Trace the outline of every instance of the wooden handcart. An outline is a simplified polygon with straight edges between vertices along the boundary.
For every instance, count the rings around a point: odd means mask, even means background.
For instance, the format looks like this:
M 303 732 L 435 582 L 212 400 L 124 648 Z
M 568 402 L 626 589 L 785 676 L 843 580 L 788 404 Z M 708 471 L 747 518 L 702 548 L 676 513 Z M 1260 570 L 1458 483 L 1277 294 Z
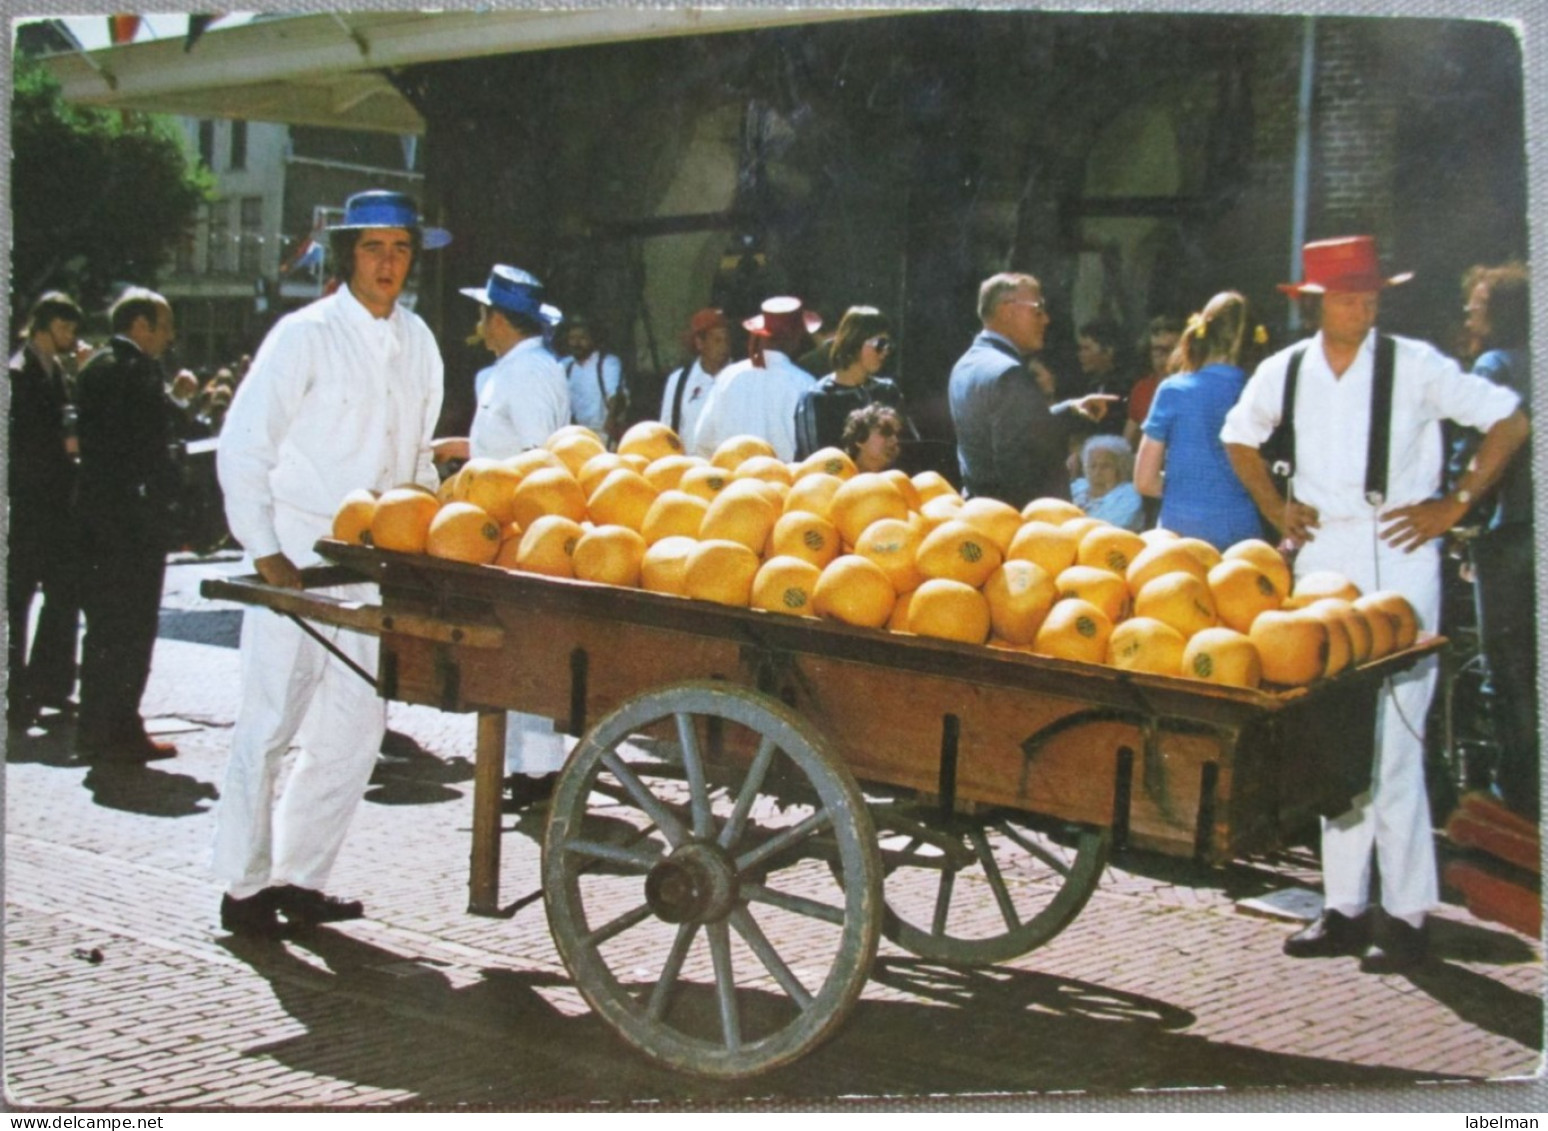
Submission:
M 1320 814 L 1338 814 L 1370 783 L 1374 713 L 1382 681 L 1443 645 L 1437 638 L 1313 687 L 1277 692 L 1237 689 L 578 582 L 562 581 L 323 540 L 317 550 L 335 564 L 305 571 L 306 590 L 273 589 L 254 577 L 204 582 L 203 593 L 381 636 L 378 688 L 383 698 L 479 714 L 469 911 L 497 915 L 505 710 L 544 715 L 581 739 L 559 776 L 543 844 L 542 885 L 552 935 L 579 991 L 612 1028 L 648 1056 L 679 1070 L 724 1077 L 748 1076 L 794 1060 L 836 1030 L 859 999 L 881 935 L 917 956 L 952 963 L 1003 962 L 1046 943 L 1075 918 L 1097 885 L 1114 843 L 1148 848 L 1214 865 L 1271 849 Z M 378 583 L 379 604 L 339 600 L 326 588 L 367 579 Z

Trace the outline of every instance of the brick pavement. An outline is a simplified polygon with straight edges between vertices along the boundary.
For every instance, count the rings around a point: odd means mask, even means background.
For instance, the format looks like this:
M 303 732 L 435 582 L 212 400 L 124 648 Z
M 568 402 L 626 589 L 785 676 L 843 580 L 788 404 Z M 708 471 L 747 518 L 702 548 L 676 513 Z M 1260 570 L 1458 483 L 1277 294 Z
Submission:
M 565 1106 L 592 1103 L 818 1102 L 824 1098 L 1086 1093 L 1155 1107 L 1174 1101 L 1148 1090 L 1341 1085 L 1348 1103 L 1390 1103 L 1390 1089 L 1422 1082 L 1524 1079 L 1540 1070 L 1542 951 L 1536 943 L 1447 906 L 1436 920 L 1437 964 L 1412 978 L 1360 976 L 1352 959 L 1296 964 L 1278 953 L 1286 926 L 1235 911 L 1234 898 L 1315 877 L 1315 863 L 1304 851 L 1203 876 L 1177 861 L 1136 853 L 1115 862 L 1080 918 L 1046 947 L 1000 966 L 965 971 L 915 959 L 885 942 L 862 1000 L 838 1036 L 794 1065 L 742 1083 L 707 1082 L 657 1069 L 631 1052 L 589 1013 L 558 958 L 539 902 L 502 921 L 465 914 L 473 719 L 394 704 L 389 715 L 395 738 L 352 829 L 332 886 L 366 902 L 371 918 L 279 945 L 227 938 L 215 924 L 219 891 L 206 872 L 212 817 L 237 690 L 233 611 L 196 597 L 197 574 L 221 564 L 173 568 L 146 712 L 193 721 L 176 760 L 137 770 L 104 771 L 76 763 L 65 730 L 11 739 L 6 770 L 5 1081 L 10 1104 L 51 1106 Z M 536 887 L 538 820 L 506 818 L 501 894 L 506 903 Z M 1431 1092 L 1437 1106 L 1506 1111 L 1536 1105 L 1541 1087 L 1477 1085 Z

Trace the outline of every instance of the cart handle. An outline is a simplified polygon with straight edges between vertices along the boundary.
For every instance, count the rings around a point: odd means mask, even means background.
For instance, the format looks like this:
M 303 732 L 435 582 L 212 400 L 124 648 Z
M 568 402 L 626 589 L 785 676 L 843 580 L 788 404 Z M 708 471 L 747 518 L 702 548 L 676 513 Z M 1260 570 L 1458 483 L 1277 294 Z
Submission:
M 387 611 L 379 604 L 330 596 L 316 591 L 315 587 L 361 583 L 359 574 L 334 566 L 309 567 L 301 571 L 305 588 L 298 590 L 268 585 L 256 574 L 227 579 L 205 579 L 199 588 L 202 596 L 271 609 L 279 613 L 375 635 L 391 634 L 482 649 L 500 649 L 504 643 L 504 629 L 497 625 L 467 621 L 455 621 L 442 617 L 405 611 Z

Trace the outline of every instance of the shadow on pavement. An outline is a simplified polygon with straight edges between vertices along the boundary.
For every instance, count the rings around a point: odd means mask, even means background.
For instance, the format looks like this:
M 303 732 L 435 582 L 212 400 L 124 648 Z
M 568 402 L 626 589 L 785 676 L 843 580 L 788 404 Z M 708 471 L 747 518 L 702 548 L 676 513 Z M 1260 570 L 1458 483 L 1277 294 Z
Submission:
M 450 787 L 455 783 L 472 782 L 473 762 L 461 756 L 442 758 L 427 751 L 412 738 L 396 731 L 389 731 L 384 737 L 381 750 L 383 756 L 374 769 L 365 798 L 368 802 L 386 805 L 416 805 L 440 803 L 461 797 L 461 791 Z
M 164 609 L 159 612 L 158 631 L 159 638 L 235 649 L 239 647 L 243 612 L 239 609 L 174 610 Z
M 81 783 L 92 793 L 94 802 L 102 807 L 157 817 L 177 817 L 190 816 L 208 811 L 210 803 L 219 797 L 214 785 L 182 774 L 165 772 L 153 765 L 103 763 L 92 765 Z
M 548 970 L 452 969 L 397 954 L 328 928 L 285 945 L 230 938 L 221 944 L 269 982 L 281 1007 L 307 1032 L 244 1050 L 302 1071 L 403 1094 L 404 1105 L 560 1106 L 638 1101 L 696 1102 L 971 1093 L 1035 1093 L 1075 1089 L 1115 1091 L 1149 1088 L 1331 1084 L 1378 1086 L 1435 1078 L 1405 1071 L 1268 1052 L 1186 1035 L 1194 1016 L 1162 1001 L 1116 992 L 1095 984 L 1001 968 L 962 970 L 914 960 L 883 960 L 873 970 L 876 984 L 926 1000 L 863 1000 L 832 1039 L 793 1063 L 747 1081 L 706 1080 L 656 1067 L 633 1051 L 580 1005 L 579 995 L 563 976 Z M 791 1007 L 781 995 L 755 992 L 740 995 L 745 1018 Z
M 1443 935 L 1438 930 L 1432 938 L 1432 960 L 1405 977 L 1412 985 L 1454 1013 L 1462 1022 L 1510 1040 L 1526 1048 L 1540 1051 L 1543 1047 L 1544 1006 L 1541 997 L 1518 991 L 1462 966 L 1440 960 L 1448 951 Z M 1508 939 L 1512 944 L 1521 945 L 1517 939 Z

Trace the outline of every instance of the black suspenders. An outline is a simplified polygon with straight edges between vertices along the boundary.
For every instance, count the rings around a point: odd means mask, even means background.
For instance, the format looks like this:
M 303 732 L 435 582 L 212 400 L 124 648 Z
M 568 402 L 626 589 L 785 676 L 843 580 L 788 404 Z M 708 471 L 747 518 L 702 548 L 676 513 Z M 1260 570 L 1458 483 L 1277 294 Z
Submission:
M 1379 505 L 1385 501 L 1388 484 L 1392 396 L 1395 366 L 1395 342 L 1390 336 L 1378 335 L 1374 363 L 1364 496 L 1371 505 Z M 1280 423 L 1266 445 L 1273 473 L 1286 478 L 1294 474 L 1296 455 L 1294 411 L 1299 370 L 1309 344 L 1296 349 L 1289 357 L 1282 402 Z
M 691 365 L 680 368 L 677 372 L 678 381 L 676 386 L 672 403 L 670 426 L 674 432 L 680 432 L 682 408 L 686 386 L 691 372 Z

